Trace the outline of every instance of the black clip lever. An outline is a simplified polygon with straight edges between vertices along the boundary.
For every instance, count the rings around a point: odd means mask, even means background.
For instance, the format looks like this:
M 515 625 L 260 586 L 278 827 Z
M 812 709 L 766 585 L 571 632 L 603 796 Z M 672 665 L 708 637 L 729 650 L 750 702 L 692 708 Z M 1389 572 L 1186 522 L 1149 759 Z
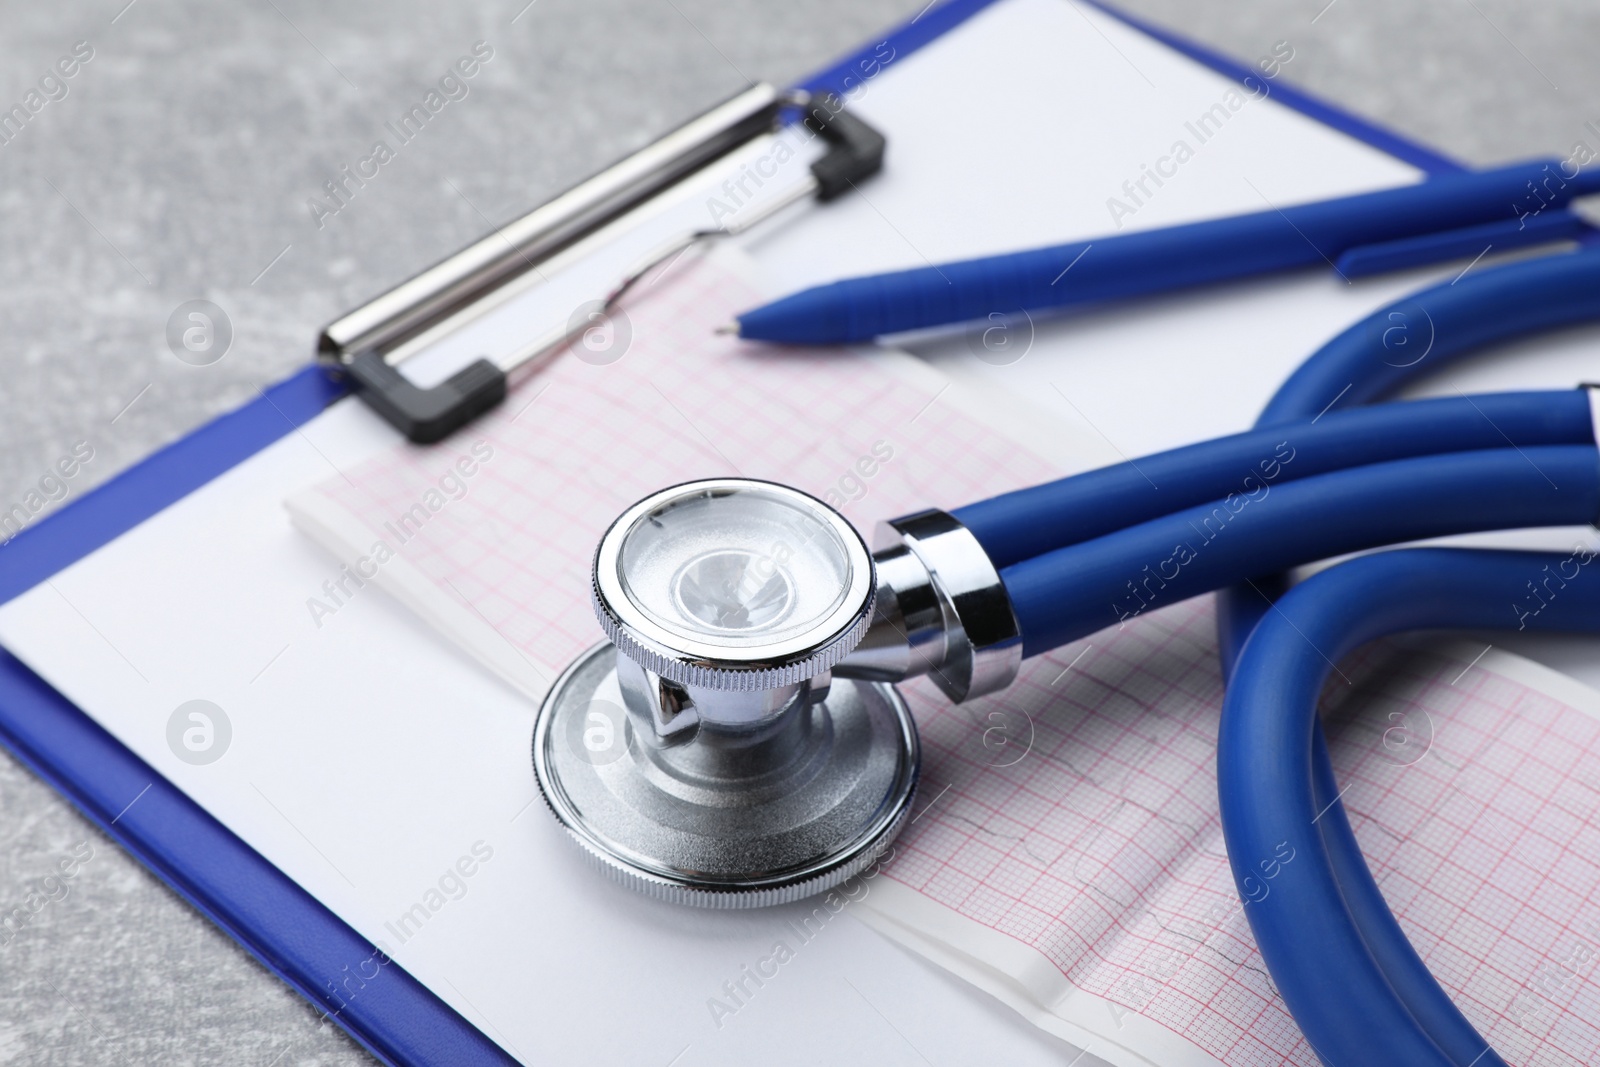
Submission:
M 499 404 L 507 395 L 508 373 L 481 357 L 439 384 L 425 388 L 416 385 L 377 351 L 366 351 L 343 368 L 353 390 L 413 443 L 426 444 L 437 442 Z
M 807 111 L 804 121 L 806 126 L 830 144 L 830 149 L 824 156 L 812 163 L 810 169 L 817 184 L 816 199 L 826 202 L 854 188 L 856 184 L 881 170 L 886 144 L 885 136 L 855 115 L 843 111 L 843 101 L 830 92 Z

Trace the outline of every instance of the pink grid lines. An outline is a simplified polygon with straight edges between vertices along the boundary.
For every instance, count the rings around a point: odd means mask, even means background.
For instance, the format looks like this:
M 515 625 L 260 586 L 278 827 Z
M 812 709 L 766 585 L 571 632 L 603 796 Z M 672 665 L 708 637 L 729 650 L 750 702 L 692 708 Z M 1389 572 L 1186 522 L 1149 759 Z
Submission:
M 712 333 L 733 309 L 756 302 L 756 294 L 712 264 L 700 264 L 631 309 L 633 345 L 614 365 L 594 366 L 564 355 L 511 396 L 504 407 L 435 449 L 399 448 L 325 483 L 318 491 L 384 538 L 385 524 L 414 506 L 474 441 L 494 449 L 461 498 L 449 500 L 414 538 L 393 546 L 435 582 L 463 598 L 520 649 L 549 664 L 562 664 L 601 636 L 588 602 L 588 571 L 594 546 L 610 521 L 631 502 L 660 487 L 695 478 L 733 474 L 778 480 L 834 500 L 870 539 L 873 521 L 932 505 L 952 506 L 1051 477 L 1049 465 L 937 400 L 937 395 L 867 361 L 843 352 L 769 353 Z
M 733 473 L 781 480 L 817 494 L 849 495 L 841 509 L 866 532 L 874 521 L 929 505 L 951 507 L 1052 476 L 1049 465 L 891 373 L 844 353 L 766 353 L 711 334 L 711 328 L 757 296 L 713 264 L 699 264 L 633 307 L 634 345 L 619 362 L 601 368 L 564 356 L 513 395 L 503 409 L 436 449 L 400 448 L 326 483 L 319 491 L 473 607 L 520 649 L 558 666 L 600 637 L 588 603 L 589 557 L 602 530 L 631 501 L 677 480 Z M 924 735 L 927 808 L 904 839 L 888 875 L 980 924 L 1037 949 L 1077 986 L 1157 1021 L 1228 1064 L 1313 1064 L 1315 1060 L 1277 998 L 1237 900 L 1218 828 L 1214 758 L 1221 689 L 1208 602 L 1161 611 L 1029 662 L 1012 691 L 954 708 L 921 682 L 906 687 Z M 1352 822 L 1401 922 L 1459 1003 L 1511 1060 L 1543 1066 L 1600 1060 L 1600 986 L 1600 911 L 1589 904 L 1600 896 L 1600 722 L 1496 675 L 1425 656 L 1367 653 L 1342 668 L 1355 684 L 1331 683 L 1331 738 Z M 384 526 L 415 505 L 474 441 L 491 445 L 494 456 L 403 545 Z M 857 461 L 888 448 L 864 478 Z
M 928 760 L 924 795 L 940 797 L 902 842 L 889 876 L 1047 955 L 1075 985 L 1163 1024 L 1226 1063 L 1315 1064 L 1313 1056 L 1275 995 L 1238 906 L 1217 826 L 1214 769 L 1215 729 L 1221 695 L 1208 605 L 1196 603 L 1154 614 L 1084 643 L 1030 662 L 1005 701 L 1004 719 L 1032 732 L 1028 758 L 996 768 L 980 727 L 994 711 L 947 707 L 928 687 L 912 687 Z M 1600 993 L 1600 909 L 1591 904 L 1600 894 L 1600 721 L 1496 675 L 1433 656 L 1385 654 L 1379 647 L 1341 668 L 1355 683 L 1333 701 L 1331 732 L 1344 798 L 1364 849 L 1406 931 L 1469 1016 L 1513 1063 L 1586 1064 L 1600 1056 Z M 1397 723 L 1428 733 L 1426 750 L 1391 733 Z

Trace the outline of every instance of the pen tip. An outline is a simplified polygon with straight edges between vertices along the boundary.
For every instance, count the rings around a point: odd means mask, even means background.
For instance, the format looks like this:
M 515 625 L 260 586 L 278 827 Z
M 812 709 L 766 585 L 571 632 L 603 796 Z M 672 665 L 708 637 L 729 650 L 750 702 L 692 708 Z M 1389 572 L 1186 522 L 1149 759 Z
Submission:
M 741 330 L 738 321 L 728 322 L 715 328 L 714 333 L 718 335 L 732 335 L 737 336 Z

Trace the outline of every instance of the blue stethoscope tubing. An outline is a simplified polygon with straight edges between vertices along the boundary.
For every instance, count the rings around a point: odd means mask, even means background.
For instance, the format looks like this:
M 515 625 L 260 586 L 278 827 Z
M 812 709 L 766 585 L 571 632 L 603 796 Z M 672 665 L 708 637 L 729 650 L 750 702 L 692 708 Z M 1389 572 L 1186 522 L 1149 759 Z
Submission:
M 1238 511 L 1208 503 L 1000 569 L 1022 632 L 1024 657 L 1038 654 L 1148 611 L 1269 572 L 1381 546 L 1473 531 L 1588 524 L 1600 517 L 1600 463 L 1593 444 L 1491 449 L 1419 457 L 1337 471 L 1281 485 L 1262 506 L 1244 506 Z
M 1600 251 L 1589 250 L 1489 269 L 1415 294 L 1368 317 L 1321 348 L 1279 389 L 1255 430 L 1008 494 L 955 512 L 995 560 L 1017 612 L 1027 656 L 1037 654 L 1164 604 L 1316 560 L 1395 543 L 1476 530 L 1592 524 L 1600 517 L 1600 467 L 1589 400 L 1583 391 L 1499 394 L 1357 408 L 1460 356 L 1510 338 L 1600 318 Z M 1286 652 L 1288 638 L 1264 638 L 1230 683 L 1225 720 L 1255 723 L 1254 744 L 1289 744 L 1293 723 L 1307 720 L 1305 744 L 1278 757 L 1298 761 L 1274 787 L 1302 789 L 1320 816 L 1296 837 L 1313 860 L 1273 893 L 1277 902 L 1258 928 L 1254 902 L 1245 909 L 1285 999 L 1324 1063 L 1502 1065 L 1434 979 L 1403 934 L 1371 876 L 1342 806 L 1311 696 L 1305 706 L 1266 702 L 1274 688 L 1254 680 Z M 1505 599 L 1489 597 L 1450 615 L 1514 558 L 1527 567 L 1530 554 L 1403 550 L 1412 566 L 1440 561 L 1435 625 L 1506 626 Z M 1224 592 L 1218 603 L 1225 675 L 1268 611 L 1273 635 L 1287 626 L 1271 601 L 1282 586 L 1268 576 Z M 1245 832 L 1229 814 L 1273 805 L 1259 780 L 1243 784 L 1254 764 L 1228 747 L 1237 735 L 1226 724 L 1218 758 L 1225 833 Z M 1245 900 L 1249 858 L 1270 859 L 1258 834 L 1229 843 L 1230 861 Z M 1379 566 L 1360 559 L 1325 573 L 1355 568 L 1354 578 L 1305 583 L 1291 605 L 1301 605 Z M 1547 629 L 1588 618 L 1575 608 L 1540 619 Z M 1350 967 L 1341 973 L 1329 966 L 1334 947 Z M 1318 938 L 1300 920 L 1316 908 Z M 1481 564 L 1482 579 L 1449 582 Z M 1287 442 L 1294 459 L 1283 463 L 1278 444 Z M 1255 714 L 1240 720 L 1246 700 Z
M 1576 253 L 1547 256 L 1486 270 L 1414 293 L 1384 308 L 1339 334 L 1306 360 L 1276 392 L 1257 421 L 1256 430 L 1305 422 L 1324 412 L 1340 412 L 1387 396 L 1457 359 L 1503 341 L 1600 319 L 1600 248 L 1592 246 Z M 1218 618 L 1225 676 L 1231 667 L 1243 642 L 1271 604 L 1247 585 L 1224 592 Z M 1266 591 L 1270 583 L 1257 582 Z
M 1315 422 L 1301 421 L 1288 426 L 1269 426 L 1184 447 L 994 497 L 956 510 L 953 514 L 974 533 L 997 568 L 1004 568 L 1196 506 L 1225 500 L 1230 493 L 1253 504 L 1293 481 L 1356 467 L 1435 454 L 1521 447 L 1594 444 L 1588 398 L 1579 389 L 1495 394 L 1423 400 L 1333 412 Z
M 1504 1064 L 1456 1007 L 1409 944 L 1374 883 L 1337 799 L 1338 791 L 1317 721 L 1317 697 L 1334 661 L 1369 640 L 1410 629 L 1505 628 L 1508 605 L 1525 592 L 1526 583 L 1571 560 L 1567 554 L 1432 548 L 1402 549 L 1365 556 L 1323 571 L 1289 591 L 1249 637 L 1227 690 L 1218 748 L 1219 791 L 1227 849 L 1256 941 L 1275 983 L 1306 1038 L 1325 1063 L 1457 1067 Z M 1600 595 L 1581 570 L 1566 582 L 1586 584 L 1553 597 L 1526 623 L 1540 630 L 1600 632 Z M 1345 848 L 1329 848 L 1329 817 L 1337 818 Z M 1274 864 L 1271 882 L 1257 866 L 1264 860 Z
M 1594 442 L 1580 393 L 1566 393 L 1565 405 L 1557 399 L 1519 401 L 1454 398 L 1364 409 L 1358 406 L 1392 392 L 1453 359 L 1506 339 L 1600 319 L 1600 249 L 1536 259 L 1481 271 L 1394 302 L 1344 331 L 1303 363 L 1270 401 L 1254 430 L 1092 471 L 989 499 L 953 512 L 975 535 L 999 568 L 1246 489 L 1245 481 L 1284 439 L 1273 427 L 1295 425 L 1298 457 L 1283 468 L 1283 478 L 1296 479 L 1347 467 L 1418 455 L 1481 448 Z M 1541 418 L 1560 424 L 1541 428 Z
M 1326 410 L 1377 399 L 1454 359 L 1500 341 L 1600 317 L 1600 252 L 1587 251 L 1505 266 L 1453 285 L 1437 286 L 1391 305 L 1341 334 L 1306 361 L 1269 402 L 1257 427 L 1293 425 Z M 1295 1014 L 1327 1063 L 1439 1063 L 1487 1067 L 1504 1063 L 1450 999 L 1405 937 L 1371 874 L 1341 802 L 1323 732 L 1313 716 L 1309 750 L 1310 787 L 1327 868 L 1318 867 L 1306 880 L 1326 892 L 1326 871 L 1343 896 L 1345 917 L 1385 977 L 1393 1005 L 1402 1006 L 1435 1047 L 1432 1059 L 1385 1058 L 1387 1044 L 1360 1040 L 1372 1031 L 1359 1015 L 1347 1014 L 1339 1003 L 1290 1004 Z M 1220 594 L 1218 611 L 1225 677 L 1234 675 L 1242 647 L 1263 621 L 1280 631 L 1285 621 L 1270 599 L 1283 585 L 1269 576 Z M 1255 685 L 1240 687 L 1236 676 L 1230 685 L 1219 752 L 1219 789 L 1227 796 L 1248 773 L 1232 745 L 1239 734 L 1226 725 L 1251 710 L 1292 717 L 1315 707 L 1280 703 L 1262 708 Z M 1448 560 L 1431 579 L 1473 590 L 1508 566 L 1512 553 L 1467 553 L 1442 557 L 1406 555 L 1412 565 Z M 1454 617 L 1457 625 L 1509 626 L 1507 611 L 1531 575 L 1520 574 Z M 1313 966 L 1301 961 L 1319 955 L 1311 939 L 1285 954 L 1280 947 L 1283 930 L 1257 929 L 1257 943 L 1272 946 L 1280 988 L 1303 984 Z M 1398 360 L 1382 333 L 1400 320 L 1417 321 L 1429 322 L 1427 350 Z M 1562 612 L 1538 617 L 1539 628 L 1592 629 L 1569 601 Z M 1317 905 L 1300 897 L 1298 880 L 1274 904 L 1302 912 Z M 1331 580 L 1306 587 L 1294 605 L 1342 588 Z M 1245 666 L 1251 683 L 1272 653 L 1265 642 Z M 1355 1032 L 1358 1053 L 1335 1056 L 1336 1034 Z M 1241 810 L 1225 803 L 1224 832 L 1245 832 L 1227 813 Z M 1356 582 L 1379 566 L 1363 562 L 1345 581 Z M 1252 855 L 1258 841 L 1239 841 L 1240 857 Z M 1490 621 L 1470 623 L 1491 603 L 1495 609 Z M 1545 564 L 1559 565 L 1564 558 L 1540 559 L 1532 574 Z M 1243 861 L 1235 867 L 1236 878 L 1249 874 Z M 1481 567 L 1481 582 L 1463 575 Z M 1434 603 L 1456 594 L 1449 588 Z M 1528 566 L 1532 557 L 1509 565 Z M 1442 614 L 1435 625 L 1450 625 Z

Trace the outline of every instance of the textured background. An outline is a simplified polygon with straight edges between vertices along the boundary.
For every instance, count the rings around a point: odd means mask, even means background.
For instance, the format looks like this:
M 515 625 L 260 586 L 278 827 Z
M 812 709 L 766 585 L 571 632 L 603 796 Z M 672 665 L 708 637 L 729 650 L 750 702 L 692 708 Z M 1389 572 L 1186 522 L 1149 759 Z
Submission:
M 0 110 L 13 105 L 76 40 L 91 41 L 95 56 L 0 155 L 0 510 L 21 499 L 77 442 L 89 442 L 95 457 L 71 483 L 74 496 L 298 367 L 321 324 L 755 79 L 790 81 L 922 7 L 920 0 L 535 0 L 475 0 L 341 8 L 308 0 L 107 0 L 37 5 L 15 0 L 0 7 Z M 16 907 L 63 856 L 93 848 L 65 899 L 46 908 L 0 953 L 0 1063 L 355 1064 L 371 1059 L 4 754 L 0 754 L 0 911 Z M 1297 52 L 1284 77 L 1474 164 L 1563 151 L 1578 139 L 1600 143 L 1600 70 L 1592 61 L 1600 8 L 1575 0 L 1514 4 L 1499 0 L 1127 0 L 1125 8 L 1247 60 L 1288 39 Z M 366 155 L 384 120 L 395 118 L 478 39 L 496 49 L 464 100 L 453 103 L 320 230 L 304 204 L 339 167 Z M 201 297 L 222 306 L 234 326 L 232 349 L 212 366 L 186 366 L 166 349 L 165 323 L 178 304 Z

